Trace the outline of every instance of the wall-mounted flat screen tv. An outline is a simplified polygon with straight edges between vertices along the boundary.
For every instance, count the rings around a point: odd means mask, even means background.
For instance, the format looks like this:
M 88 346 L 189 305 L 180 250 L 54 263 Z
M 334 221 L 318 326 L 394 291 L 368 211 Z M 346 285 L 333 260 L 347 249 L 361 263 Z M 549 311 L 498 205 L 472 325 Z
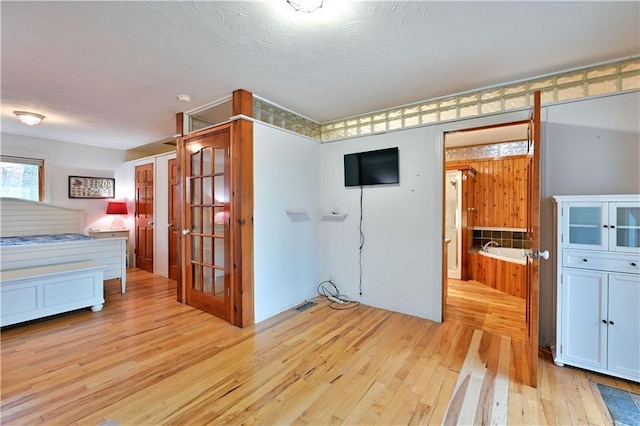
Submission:
M 398 147 L 365 152 L 346 154 L 344 156 L 344 167 L 345 187 L 370 185 L 391 184 L 395 184 L 399 183 L 399 162 Z

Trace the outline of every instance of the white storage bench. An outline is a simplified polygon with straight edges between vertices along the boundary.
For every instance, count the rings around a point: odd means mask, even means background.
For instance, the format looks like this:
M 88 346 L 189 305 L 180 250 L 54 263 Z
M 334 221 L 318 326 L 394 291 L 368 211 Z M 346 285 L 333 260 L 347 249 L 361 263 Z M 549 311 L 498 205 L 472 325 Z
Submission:
M 103 264 L 93 261 L 75 262 L 0 271 L 0 293 L 1 301 L 0 326 L 5 326 L 87 307 L 96 312 L 102 310 L 104 302 Z

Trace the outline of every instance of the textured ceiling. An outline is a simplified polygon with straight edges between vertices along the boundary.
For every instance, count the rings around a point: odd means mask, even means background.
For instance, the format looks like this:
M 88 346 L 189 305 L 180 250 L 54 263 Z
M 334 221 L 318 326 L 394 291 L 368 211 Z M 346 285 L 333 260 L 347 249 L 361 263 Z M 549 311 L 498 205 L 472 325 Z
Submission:
M 93 145 L 126 149 L 161 140 L 174 134 L 175 114 L 227 96 L 235 89 L 243 88 L 320 122 L 634 55 L 640 54 L 640 2 L 417 2 L 325 0 L 323 9 L 309 15 L 294 12 L 283 0 L 260 1 L 108 2 L 1 2 L 2 131 Z M 30 110 L 48 116 L 43 125 L 31 129 L 14 120 L 13 110 Z M 190 94 L 194 100 L 189 104 L 178 102 L 177 94 Z

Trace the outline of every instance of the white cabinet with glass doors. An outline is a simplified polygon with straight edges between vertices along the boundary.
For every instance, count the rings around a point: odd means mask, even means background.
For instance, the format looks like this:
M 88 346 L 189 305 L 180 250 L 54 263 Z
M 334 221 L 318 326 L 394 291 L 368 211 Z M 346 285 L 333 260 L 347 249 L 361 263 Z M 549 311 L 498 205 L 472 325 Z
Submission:
M 634 195 L 632 196 L 614 196 L 621 201 L 600 201 L 591 197 L 592 201 L 566 201 L 562 203 L 560 214 L 562 218 L 562 232 L 561 236 L 563 247 L 568 248 L 637 253 L 640 253 L 640 196 Z M 584 197 L 566 197 L 572 199 L 576 199 Z
M 554 196 L 555 211 L 556 250 L 552 258 L 555 266 L 556 334 L 552 349 L 554 361 L 559 366 L 566 364 L 636 381 L 640 381 L 640 289 L 640 194 L 627 195 L 589 196 Z

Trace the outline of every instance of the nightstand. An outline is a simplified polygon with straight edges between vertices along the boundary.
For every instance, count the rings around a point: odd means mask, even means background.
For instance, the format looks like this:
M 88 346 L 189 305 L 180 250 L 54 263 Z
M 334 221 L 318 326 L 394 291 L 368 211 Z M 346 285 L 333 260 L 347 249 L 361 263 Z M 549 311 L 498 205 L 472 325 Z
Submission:
M 92 238 L 100 239 L 109 238 L 127 238 L 127 242 L 125 243 L 125 247 L 127 247 L 126 256 L 126 267 L 128 268 L 129 264 L 128 249 L 128 240 L 130 231 L 127 229 L 118 230 L 106 229 L 88 229 L 88 235 Z
M 90 237 L 99 239 L 106 238 L 116 238 L 120 237 L 129 238 L 129 229 L 119 230 L 103 230 L 89 229 L 88 234 Z

